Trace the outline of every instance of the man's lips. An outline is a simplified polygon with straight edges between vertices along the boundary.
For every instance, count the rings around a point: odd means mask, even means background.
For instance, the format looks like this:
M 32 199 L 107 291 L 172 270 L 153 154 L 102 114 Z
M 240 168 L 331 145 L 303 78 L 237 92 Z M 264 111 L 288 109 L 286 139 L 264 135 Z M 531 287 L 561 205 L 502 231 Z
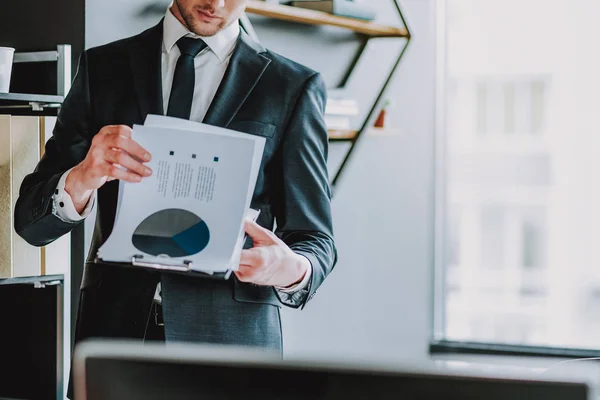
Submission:
M 197 9 L 196 11 L 202 16 L 207 19 L 217 19 L 220 18 L 216 15 L 206 11 Z

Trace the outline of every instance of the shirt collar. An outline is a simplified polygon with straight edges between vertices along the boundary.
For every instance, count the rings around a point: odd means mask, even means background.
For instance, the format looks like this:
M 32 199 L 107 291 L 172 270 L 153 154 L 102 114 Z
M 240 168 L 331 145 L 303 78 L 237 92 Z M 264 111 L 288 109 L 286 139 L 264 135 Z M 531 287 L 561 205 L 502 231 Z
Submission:
M 206 37 L 197 35 L 189 31 L 173 14 L 170 6 L 167 10 L 164 21 L 163 38 L 163 51 L 169 53 L 180 38 L 186 36 L 198 39 L 202 39 L 216 56 L 220 62 L 224 62 L 232 50 L 239 36 L 240 32 L 239 23 L 234 23 L 212 36 Z

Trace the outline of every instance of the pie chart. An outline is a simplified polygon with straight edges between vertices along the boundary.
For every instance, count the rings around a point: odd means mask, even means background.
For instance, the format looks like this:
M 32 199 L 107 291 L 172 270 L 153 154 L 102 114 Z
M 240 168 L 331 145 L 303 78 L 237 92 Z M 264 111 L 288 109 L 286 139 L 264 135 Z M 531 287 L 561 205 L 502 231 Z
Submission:
M 165 255 L 172 257 L 181 257 L 193 255 L 198 253 L 205 249 L 209 242 L 210 238 L 210 232 L 206 222 L 190 211 L 179 209 L 167 209 L 156 212 L 145 219 L 137 226 L 132 237 L 132 243 L 139 250 L 143 252 L 154 256 Z

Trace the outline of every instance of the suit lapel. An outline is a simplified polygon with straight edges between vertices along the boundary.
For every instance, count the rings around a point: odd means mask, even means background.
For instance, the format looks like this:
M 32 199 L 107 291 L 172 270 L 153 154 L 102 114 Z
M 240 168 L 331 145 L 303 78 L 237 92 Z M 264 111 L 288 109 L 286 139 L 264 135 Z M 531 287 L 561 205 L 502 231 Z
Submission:
M 132 71 L 133 81 L 135 91 L 140 115 L 143 121 L 148 114 L 154 114 L 163 115 L 161 63 L 163 40 L 163 19 L 157 25 L 142 33 L 133 47 L 130 53 L 130 62 Z
M 238 44 L 231 57 L 228 68 L 204 119 L 204 123 L 216 126 L 225 127 L 230 123 L 258 82 L 269 64 L 271 60 L 266 57 L 262 54 L 266 51 L 261 45 L 255 42 L 246 34 L 242 32 L 238 40 Z

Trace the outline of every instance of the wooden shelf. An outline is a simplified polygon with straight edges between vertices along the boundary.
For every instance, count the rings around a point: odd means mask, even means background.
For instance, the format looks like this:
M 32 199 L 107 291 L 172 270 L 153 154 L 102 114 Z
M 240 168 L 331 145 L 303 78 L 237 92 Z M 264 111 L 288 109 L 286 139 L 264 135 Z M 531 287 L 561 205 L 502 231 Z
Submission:
M 353 141 L 356 137 L 358 133 L 356 130 L 329 130 L 329 141 Z M 372 128 L 368 128 L 364 134 L 369 136 L 376 137 L 381 137 L 398 136 L 402 134 L 400 130 L 396 129 L 370 127 Z
M 377 24 L 378 23 L 364 21 L 357 19 L 335 16 L 324 12 L 289 6 L 268 3 L 256 0 L 249 0 L 247 3 L 246 12 L 258 15 L 305 24 L 334 26 L 344 28 L 372 37 L 402 37 L 409 38 L 409 33 L 405 28 L 401 28 Z
M 349 141 L 354 140 L 358 133 L 356 130 L 329 130 L 329 139 L 332 141 Z

